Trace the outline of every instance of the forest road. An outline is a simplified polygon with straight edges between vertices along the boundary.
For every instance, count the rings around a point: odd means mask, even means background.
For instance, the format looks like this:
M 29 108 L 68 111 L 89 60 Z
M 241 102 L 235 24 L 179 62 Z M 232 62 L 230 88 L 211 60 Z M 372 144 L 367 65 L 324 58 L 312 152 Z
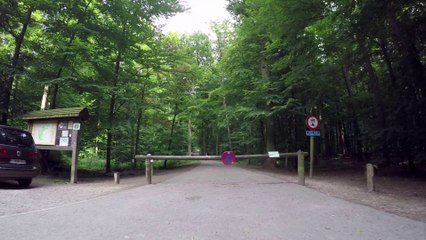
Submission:
M 16 239 L 114 239 L 233 239 L 293 239 L 297 240 L 314 239 L 344 239 L 422 240 L 426 239 L 426 224 L 335 198 L 293 183 L 284 182 L 279 179 L 236 167 L 225 166 L 215 161 L 205 161 L 195 168 L 162 183 L 156 183 L 149 185 L 133 188 L 68 205 L 0 217 L 1 239 L 11 240 Z

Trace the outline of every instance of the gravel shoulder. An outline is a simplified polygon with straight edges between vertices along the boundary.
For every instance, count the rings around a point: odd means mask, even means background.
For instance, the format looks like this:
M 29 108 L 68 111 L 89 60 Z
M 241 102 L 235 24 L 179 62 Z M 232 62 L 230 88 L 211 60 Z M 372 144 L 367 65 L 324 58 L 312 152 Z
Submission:
M 375 176 L 376 192 L 368 192 L 366 185 L 366 181 L 362 170 L 330 170 L 328 171 L 320 171 L 315 173 L 313 178 L 306 177 L 306 186 L 330 196 L 337 197 L 352 202 L 368 206 L 380 210 L 419 221 L 426 222 L 426 179 L 402 177 L 393 177 Z M 244 166 L 244 168 L 276 177 L 288 182 L 297 183 L 297 173 L 281 169 L 270 169 L 259 167 L 249 166 Z
M 0 181 L 0 218 L 6 216 L 21 214 L 70 205 L 124 190 L 145 185 L 146 181 L 143 171 L 128 171 L 121 174 L 120 184 L 115 184 L 113 176 L 91 177 L 78 177 L 78 184 L 70 184 L 68 179 L 50 176 L 40 175 L 33 179 L 33 182 L 29 188 L 23 189 L 19 187 L 15 181 Z M 181 167 L 165 170 L 157 170 L 154 172 L 155 176 L 152 183 L 159 183 L 167 180 L 194 168 L 196 166 L 183 166 Z

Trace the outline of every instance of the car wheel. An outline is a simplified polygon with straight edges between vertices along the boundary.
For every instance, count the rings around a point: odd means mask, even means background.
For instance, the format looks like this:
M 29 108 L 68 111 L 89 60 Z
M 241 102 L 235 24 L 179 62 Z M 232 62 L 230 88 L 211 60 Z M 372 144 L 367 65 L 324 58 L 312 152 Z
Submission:
M 20 179 L 18 180 L 17 180 L 20 186 L 23 187 L 27 187 L 32 183 L 32 179 Z

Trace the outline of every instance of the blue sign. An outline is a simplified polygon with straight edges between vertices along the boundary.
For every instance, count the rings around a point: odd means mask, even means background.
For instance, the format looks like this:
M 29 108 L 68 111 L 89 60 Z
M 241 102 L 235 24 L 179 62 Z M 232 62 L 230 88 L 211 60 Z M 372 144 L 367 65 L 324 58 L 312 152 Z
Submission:
M 306 130 L 306 136 L 320 136 L 320 131 L 312 131 Z

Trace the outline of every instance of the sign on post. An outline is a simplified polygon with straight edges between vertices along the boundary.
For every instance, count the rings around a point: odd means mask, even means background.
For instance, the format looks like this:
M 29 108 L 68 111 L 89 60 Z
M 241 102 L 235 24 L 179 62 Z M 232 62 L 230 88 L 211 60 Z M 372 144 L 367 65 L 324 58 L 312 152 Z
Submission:
M 89 119 L 89 112 L 87 108 L 83 107 L 70 108 L 52 109 L 29 112 L 21 117 L 28 122 L 28 130 L 32 133 L 37 149 L 45 152 L 53 150 L 64 151 L 62 150 L 72 151 L 70 182 L 75 184 L 77 181 L 78 157 L 80 136 L 79 132 L 81 128 L 80 121 L 85 121 Z M 48 168 L 46 161 L 42 160 L 46 168 Z
M 320 131 L 314 131 L 306 130 L 306 136 L 312 136 L 312 137 L 316 136 L 320 136 Z
M 309 130 L 314 131 L 318 129 L 320 124 L 320 123 L 319 119 L 315 116 L 314 115 L 310 115 L 306 117 L 305 122 L 306 126 Z
M 231 151 L 224 151 L 221 155 L 221 159 L 223 163 L 223 164 L 228 166 L 233 165 L 236 160 L 236 158 L 235 154 Z
M 269 158 L 279 158 L 280 156 L 279 152 L 277 151 L 269 151 L 268 154 Z
M 309 136 L 310 138 L 310 171 L 309 175 L 312 179 L 313 175 L 314 159 L 314 137 L 316 136 L 320 136 L 320 131 L 318 131 L 320 124 L 320 120 L 315 116 L 311 114 L 312 115 L 308 115 L 305 120 L 305 124 L 308 130 L 306 132 L 306 136 Z

